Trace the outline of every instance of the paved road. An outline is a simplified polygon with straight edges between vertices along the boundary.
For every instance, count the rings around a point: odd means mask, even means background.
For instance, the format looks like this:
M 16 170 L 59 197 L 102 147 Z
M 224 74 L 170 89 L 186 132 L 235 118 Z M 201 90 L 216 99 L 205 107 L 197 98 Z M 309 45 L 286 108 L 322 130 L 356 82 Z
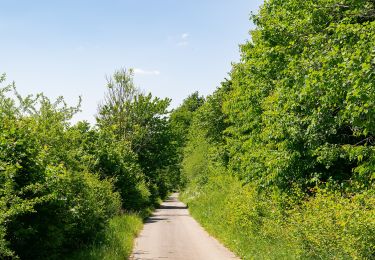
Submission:
M 185 260 L 216 260 L 237 259 L 234 254 L 229 251 L 216 240 L 210 236 L 202 228 L 190 215 L 186 207 L 182 202 L 178 201 L 178 194 L 173 194 L 169 199 L 164 202 L 161 206 L 146 222 L 143 230 L 135 242 L 135 247 L 132 255 L 129 259 L 138 260 L 153 260 L 162 259 Z

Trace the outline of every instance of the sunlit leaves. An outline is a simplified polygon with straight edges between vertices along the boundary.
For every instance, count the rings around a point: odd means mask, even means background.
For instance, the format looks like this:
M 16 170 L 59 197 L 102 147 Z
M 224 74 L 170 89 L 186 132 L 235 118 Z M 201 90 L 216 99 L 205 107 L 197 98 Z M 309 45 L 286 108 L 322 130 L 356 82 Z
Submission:
M 313 172 L 320 172 L 320 180 L 334 179 L 340 181 L 355 178 L 356 167 L 362 167 L 366 160 L 350 161 L 346 149 L 339 148 L 346 145 L 361 146 L 371 154 L 367 161 L 374 156 L 372 151 L 375 123 L 375 68 L 374 64 L 375 36 L 375 22 L 358 22 L 359 14 L 369 12 L 374 9 L 374 3 L 370 1 L 345 1 L 339 4 L 335 1 L 328 0 L 312 1 L 266 1 L 259 14 L 254 19 L 258 27 L 252 32 L 253 40 L 242 47 L 242 61 L 234 66 L 232 72 L 233 90 L 223 107 L 232 126 L 227 129 L 229 150 L 231 151 L 231 166 L 244 178 L 268 182 L 269 178 L 278 185 L 289 187 L 291 182 L 300 182 L 303 187 Z

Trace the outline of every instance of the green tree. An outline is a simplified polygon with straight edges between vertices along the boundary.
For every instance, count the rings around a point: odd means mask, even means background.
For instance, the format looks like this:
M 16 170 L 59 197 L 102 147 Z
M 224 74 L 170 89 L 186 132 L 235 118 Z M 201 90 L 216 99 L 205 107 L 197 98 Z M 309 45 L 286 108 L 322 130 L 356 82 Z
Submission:
M 375 229 L 374 215 L 375 131 L 375 2 L 368 0 L 306 0 L 266 0 L 257 15 L 251 16 L 257 28 L 251 31 L 251 39 L 241 46 L 241 60 L 233 65 L 226 91 L 220 95 L 216 92 L 194 113 L 184 153 L 182 173 L 188 181 L 185 197 L 193 214 L 210 230 L 217 235 L 245 259 L 263 258 L 272 259 L 294 258 L 299 259 L 372 259 L 375 251 L 374 245 Z
M 106 98 L 99 107 L 97 118 L 99 128 L 112 131 L 117 137 L 124 141 L 129 143 L 131 149 L 137 157 L 138 163 L 146 176 L 154 201 L 158 195 L 165 196 L 168 190 L 172 188 L 172 183 L 173 175 L 169 169 L 174 163 L 174 152 L 171 131 L 168 121 L 168 107 L 170 103 L 170 98 L 161 99 L 157 97 L 153 97 L 151 93 L 144 94 L 134 86 L 132 70 L 124 70 L 115 71 L 114 76 L 108 79 Z
M 185 181 L 186 176 L 181 175 L 182 163 L 183 159 L 184 149 L 189 138 L 189 130 L 192 123 L 195 112 L 204 104 L 205 100 L 204 96 L 200 96 L 198 92 L 195 92 L 186 98 L 180 106 L 172 111 L 170 116 L 169 121 L 172 131 L 175 148 L 175 165 L 173 169 L 176 179 L 175 183 L 179 183 L 177 186 L 185 185 L 186 179 Z
M 183 101 L 181 105 L 177 108 L 173 110 L 170 116 L 170 120 L 172 128 L 175 134 L 177 143 L 179 147 L 183 147 L 187 139 L 188 133 L 189 128 L 192 121 L 193 115 L 196 110 L 204 104 L 205 100 L 204 96 L 200 96 L 198 92 L 194 92 L 194 93 L 190 95 L 185 99 Z
M 227 127 L 226 116 L 222 111 L 222 107 L 226 94 L 230 91 L 231 87 L 230 81 L 226 80 L 213 94 L 207 97 L 205 103 L 201 105 L 189 114 L 191 117 L 189 124 L 188 132 L 185 138 L 186 145 L 182 147 L 182 174 L 184 181 L 193 182 L 204 184 L 207 180 L 208 175 L 217 169 L 226 166 L 228 161 L 228 156 L 225 144 L 225 136 L 224 132 Z
M 256 180 L 266 185 L 276 184 L 287 191 L 295 184 L 308 189 L 320 182 L 334 181 L 344 184 L 360 177 L 362 183 L 371 183 L 374 161 L 374 96 L 374 23 L 371 14 L 374 9 L 374 1 L 343 1 L 339 4 L 334 0 L 306 1 L 276 1 L 266 1 L 258 16 L 252 17 L 258 28 L 252 32 L 252 40 L 241 46 L 242 61 L 234 65 L 232 73 L 233 90 L 224 107 L 231 126 L 228 130 L 228 148 L 231 153 L 231 167 L 243 177 L 250 180 Z

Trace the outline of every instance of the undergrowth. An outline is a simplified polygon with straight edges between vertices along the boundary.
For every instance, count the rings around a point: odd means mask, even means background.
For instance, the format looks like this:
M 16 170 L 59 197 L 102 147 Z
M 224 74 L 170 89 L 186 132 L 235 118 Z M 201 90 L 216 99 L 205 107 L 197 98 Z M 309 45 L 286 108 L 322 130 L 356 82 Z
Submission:
M 234 177 L 226 175 L 210 177 L 205 185 L 190 185 L 180 197 L 188 205 L 191 213 L 204 227 L 208 232 L 216 237 L 239 256 L 243 259 L 374 259 L 375 247 L 375 197 L 372 193 L 358 194 L 352 197 L 344 197 L 338 194 L 323 191 L 297 205 L 289 208 L 282 205 L 280 198 L 271 192 L 262 196 L 250 186 L 244 184 Z
M 127 214 L 127 213 L 120 216 L 117 216 L 110 220 L 109 226 L 103 233 L 101 238 L 99 238 L 91 245 L 66 257 L 65 259 L 80 260 L 84 259 L 91 260 L 107 260 L 128 259 L 132 250 L 134 240 L 142 228 L 143 226 L 143 219 L 147 213 L 137 214 Z

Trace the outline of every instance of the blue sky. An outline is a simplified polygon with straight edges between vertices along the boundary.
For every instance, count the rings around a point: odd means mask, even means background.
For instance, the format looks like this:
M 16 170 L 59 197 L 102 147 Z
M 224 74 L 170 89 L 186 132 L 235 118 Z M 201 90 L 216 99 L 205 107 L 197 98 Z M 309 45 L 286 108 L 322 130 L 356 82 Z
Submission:
M 204 95 L 211 94 L 230 71 L 231 63 L 239 60 L 239 45 L 249 39 L 248 31 L 253 27 L 249 19 L 250 12 L 256 12 L 263 1 L 259 0 L 145 0 L 43 0 L 0 0 L 0 73 L 6 72 L 8 81 L 15 81 L 18 89 L 21 93 L 26 94 L 42 92 L 52 98 L 62 95 L 73 105 L 81 94 L 83 98 L 82 112 L 74 120 L 84 119 L 93 122 L 97 107 L 105 92 L 105 77 L 120 68 L 135 68 L 135 84 L 146 92 L 152 92 L 155 96 L 172 98 L 172 107 L 176 107 L 189 94 L 197 90 Z

